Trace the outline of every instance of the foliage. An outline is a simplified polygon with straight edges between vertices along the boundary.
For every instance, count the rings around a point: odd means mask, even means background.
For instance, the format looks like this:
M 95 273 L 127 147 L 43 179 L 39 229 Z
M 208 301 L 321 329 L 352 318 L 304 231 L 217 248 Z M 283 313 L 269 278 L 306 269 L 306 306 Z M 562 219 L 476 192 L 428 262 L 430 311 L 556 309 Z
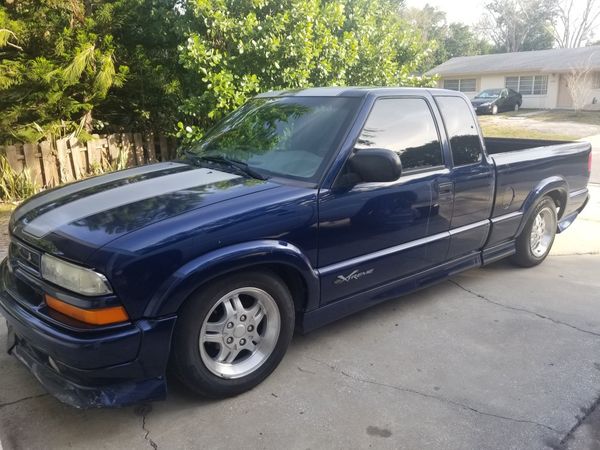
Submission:
M 196 140 L 218 119 L 260 91 L 323 85 L 427 85 L 432 81 L 414 75 L 430 52 L 429 44 L 398 16 L 398 3 L 392 0 L 179 0 L 12 0 L 0 5 L 0 141 L 14 139 L 31 141 L 46 137 L 53 139 L 74 135 L 84 141 L 91 131 L 114 132 L 133 129 L 176 133 L 186 140 Z
M 0 29 L 4 30 L 0 43 L 0 109 L 3 113 L 0 117 L 0 138 L 14 137 L 25 140 L 36 140 L 44 136 L 60 137 L 75 132 L 92 131 L 92 109 L 105 99 L 111 86 L 123 84 L 127 71 L 127 65 L 117 65 L 115 61 L 115 47 L 112 35 L 103 32 L 110 15 L 108 2 L 73 0 L 56 0 L 45 2 L 33 0 L 23 0 L 16 2 L 8 2 L 0 8 Z
M 447 23 L 445 12 L 427 3 L 423 8 L 406 8 L 402 11 L 401 15 L 419 34 L 423 43 L 434 46 L 434 50 L 423 59 L 421 70 L 426 71 L 454 57 L 461 56 L 468 56 L 489 53 L 493 48 L 484 38 L 480 37 L 468 26 L 457 22 Z
M 197 92 L 194 79 L 179 63 L 179 46 L 184 44 L 188 31 L 188 8 L 185 1 L 173 0 L 118 0 L 112 2 L 110 28 L 116 47 L 115 54 L 118 60 L 127 65 L 128 69 L 126 81 L 123 86 L 113 87 L 109 96 L 95 108 L 95 116 L 101 123 L 103 132 L 136 131 L 149 131 L 171 133 L 175 131 L 179 113 L 179 107 L 187 92 Z
M 398 15 L 396 3 L 389 0 L 198 0 L 190 5 L 194 27 L 185 44 L 180 47 L 182 65 L 193 74 L 197 94 L 188 96 L 182 104 L 182 110 L 188 117 L 180 126 L 180 136 L 190 140 L 198 139 L 214 121 L 244 103 L 247 98 L 261 91 L 329 85 L 429 85 L 431 80 L 412 75 L 430 50 Z
M 20 172 L 15 171 L 9 164 L 5 155 L 0 155 L 0 201 L 9 202 L 19 201 L 27 198 L 36 193 L 36 187 L 28 171 L 24 170 Z
M 479 25 L 480 31 L 491 39 L 495 46 L 494 52 L 514 52 L 547 49 L 552 48 L 554 39 L 550 30 L 550 26 L 553 20 L 554 8 L 554 0 L 491 0 L 486 5 L 487 14 L 483 18 Z

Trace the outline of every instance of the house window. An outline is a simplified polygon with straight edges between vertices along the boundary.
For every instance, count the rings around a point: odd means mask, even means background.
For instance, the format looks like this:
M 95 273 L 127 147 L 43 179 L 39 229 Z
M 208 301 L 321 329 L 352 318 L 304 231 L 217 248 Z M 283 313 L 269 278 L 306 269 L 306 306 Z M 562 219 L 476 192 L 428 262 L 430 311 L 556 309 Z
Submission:
M 463 92 L 476 92 L 476 79 L 444 79 L 444 88 L 446 89 L 458 91 Z
M 522 94 L 523 95 L 544 95 L 547 93 L 548 79 L 547 75 L 536 75 L 534 76 L 513 76 L 505 78 L 505 87 L 509 88 Z

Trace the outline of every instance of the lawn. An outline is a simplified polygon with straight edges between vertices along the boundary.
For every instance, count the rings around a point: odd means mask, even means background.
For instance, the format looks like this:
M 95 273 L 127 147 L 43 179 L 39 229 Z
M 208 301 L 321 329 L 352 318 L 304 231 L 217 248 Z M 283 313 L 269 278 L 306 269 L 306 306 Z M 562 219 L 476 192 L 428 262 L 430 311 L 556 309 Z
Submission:
M 511 111 L 503 114 L 504 116 L 513 117 L 525 117 L 533 119 L 537 121 L 558 122 L 563 122 L 594 125 L 600 126 L 600 111 L 583 111 L 577 112 L 565 110 L 530 110 L 522 109 L 515 112 Z
M 600 112 L 590 111 L 576 113 L 572 111 L 556 110 L 519 110 L 521 111 L 503 113 L 495 116 L 483 115 L 478 117 L 483 131 L 484 136 L 495 137 L 524 138 L 554 140 L 575 140 L 596 134 L 600 134 Z

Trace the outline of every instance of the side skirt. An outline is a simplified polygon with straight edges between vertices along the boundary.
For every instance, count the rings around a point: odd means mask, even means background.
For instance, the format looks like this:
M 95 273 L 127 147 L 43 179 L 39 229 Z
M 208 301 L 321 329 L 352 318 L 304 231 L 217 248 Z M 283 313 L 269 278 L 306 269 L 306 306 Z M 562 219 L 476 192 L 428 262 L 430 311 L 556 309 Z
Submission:
M 299 332 L 304 334 L 329 323 L 379 303 L 405 295 L 445 280 L 449 277 L 472 268 L 480 267 L 483 263 L 480 251 L 469 254 L 424 271 L 392 282 L 352 296 L 342 299 L 305 313 L 300 319 L 296 327 Z
M 516 253 L 516 242 L 513 240 L 506 242 L 489 247 L 483 249 L 482 254 L 483 265 L 486 265 L 507 257 L 511 256 Z

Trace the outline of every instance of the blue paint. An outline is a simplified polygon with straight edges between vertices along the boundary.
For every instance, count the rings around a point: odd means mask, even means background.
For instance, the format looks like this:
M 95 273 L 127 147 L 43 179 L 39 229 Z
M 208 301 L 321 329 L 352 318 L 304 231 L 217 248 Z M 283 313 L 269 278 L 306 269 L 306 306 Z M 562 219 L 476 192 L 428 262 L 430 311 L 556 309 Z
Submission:
M 41 280 L 36 268 L 24 261 L 15 249 L 0 266 L 0 310 L 17 336 L 13 353 L 26 364 L 54 396 L 79 407 L 115 406 L 165 397 L 170 341 L 180 307 L 192 293 L 219 276 L 257 266 L 295 274 L 302 284 L 296 288 L 297 329 L 305 332 L 369 306 L 430 285 L 458 272 L 514 254 L 514 241 L 539 198 L 550 193 L 561 202 L 559 230 L 570 225 L 587 202 L 589 144 L 506 139 L 481 139 L 482 154 L 474 163 L 454 167 L 449 138 L 435 96 L 463 96 L 443 90 L 335 88 L 268 94 L 274 97 L 343 96 L 355 98 L 356 111 L 325 164 L 318 183 L 280 176 L 261 181 L 242 174 L 223 181 L 203 182 L 170 192 L 160 192 L 161 177 L 188 173 L 196 167 L 187 161 L 119 173 L 41 193 L 15 211 L 9 227 L 11 238 L 37 259 L 44 251 L 105 274 L 115 294 L 91 298 L 82 297 Z M 415 170 L 406 169 L 396 182 L 341 184 L 346 163 L 378 98 L 422 98 L 432 114 L 443 162 L 441 166 Z M 143 180 L 158 194 L 113 206 L 99 203 L 93 213 L 75 220 L 54 213 L 54 228 L 40 238 L 27 233 L 27 225 L 49 212 L 102 192 L 107 193 Z M 132 321 L 120 325 L 93 327 L 62 316 L 46 307 L 43 298 L 45 292 L 80 307 L 96 308 L 123 304 Z

